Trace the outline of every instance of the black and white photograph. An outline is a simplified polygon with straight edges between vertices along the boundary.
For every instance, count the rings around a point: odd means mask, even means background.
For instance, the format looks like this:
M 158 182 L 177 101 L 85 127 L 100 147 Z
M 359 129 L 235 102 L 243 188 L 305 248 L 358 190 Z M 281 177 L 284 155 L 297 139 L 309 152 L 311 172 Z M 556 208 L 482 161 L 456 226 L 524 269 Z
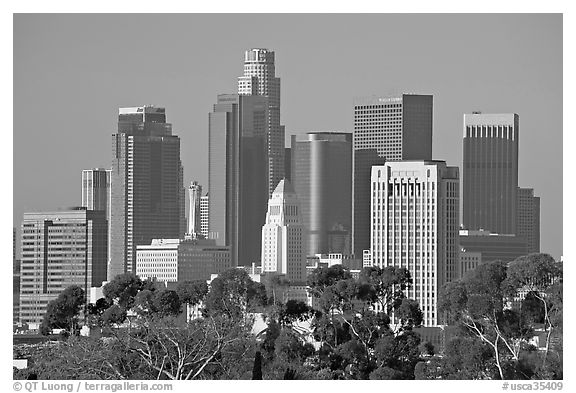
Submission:
M 567 219 L 563 217 L 563 179 L 571 153 L 563 144 L 565 16 L 563 12 L 423 13 L 350 12 L 336 13 L 231 12 L 205 13 L 140 12 L 136 7 L 116 13 L 12 12 L 12 25 L 12 132 L 12 194 L 12 379 L 6 391 L 188 391 L 201 387 L 172 381 L 253 381 L 243 389 L 254 389 L 255 380 L 320 380 L 332 389 L 355 389 L 342 380 L 372 380 L 366 389 L 404 388 L 393 381 L 409 381 L 423 389 L 422 381 L 462 381 L 498 381 L 485 391 L 530 390 L 570 390 L 564 380 L 563 283 Z M 304 389 L 302 385 L 284 385 L 282 389 Z

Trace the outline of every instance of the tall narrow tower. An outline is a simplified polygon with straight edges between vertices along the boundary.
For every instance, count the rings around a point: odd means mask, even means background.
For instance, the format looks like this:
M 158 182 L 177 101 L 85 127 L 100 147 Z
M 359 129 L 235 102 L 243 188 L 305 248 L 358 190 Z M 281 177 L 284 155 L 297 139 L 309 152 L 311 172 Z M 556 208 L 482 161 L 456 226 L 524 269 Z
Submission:
M 268 195 L 270 196 L 280 180 L 284 178 L 284 139 L 285 131 L 284 126 L 280 124 L 280 78 L 276 77 L 275 72 L 275 52 L 267 49 L 259 48 L 253 48 L 245 52 L 244 63 L 244 75 L 238 78 L 238 95 L 256 95 L 268 98 L 268 112 L 266 142 L 267 166 L 267 181 Z
M 197 183 L 199 182 L 193 181 L 189 187 L 189 216 L 187 234 L 191 236 L 193 239 L 197 239 L 201 233 L 201 208 L 202 186 Z
M 231 266 L 249 266 L 253 263 L 257 263 L 260 257 L 261 243 L 260 230 L 265 220 L 267 195 L 265 141 L 267 126 L 267 98 L 259 96 L 225 95 L 218 95 L 218 101 L 209 117 L 209 237 L 215 239 L 218 245 L 231 246 Z
M 111 257 L 111 245 L 110 241 L 111 219 L 111 170 L 107 169 L 95 168 L 95 169 L 82 170 L 82 202 L 81 206 L 87 208 L 87 210 L 99 210 L 105 212 L 107 230 L 108 264 L 110 263 Z
M 516 234 L 516 227 L 518 176 L 519 118 L 517 114 L 483 114 L 479 112 L 464 115 L 463 168 L 463 226 L 469 230 L 477 230 L 481 229 L 500 234 Z
M 185 204 L 182 199 L 185 193 L 182 181 L 182 166 L 180 160 L 180 138 L 172 133 L 172 125 L 166 122 L 165 109 L 151 106 L 120 108 L 118 120 L 118 132 L 112 136 L 113 144 L 112 183 L 111 261 L 108 271 L 108 281 L 119 274 L 136 271 L 136 245 L 149 245 L 153 239 L 163 238 L 168 239 L 182 238 L 185 227 L 182 210 Z
M 275 189 L 268 203 L 268 211 L 266 217 L 266 223 L 262 228 L 262 262 L 263 272 L 274 272 L 285 275 L 293 283 L 303 283 L 306 279 L 306 266 L 304 228 L 301 219 L 301 210 L 297 195 L 289 181 L 283 179 Z
M 405 160 L 432 160 L 432 150 L 433 97 L 429 95 L 402 94 L 394 97 L 377 97 L 357 99 L 354 106 L 354 119 L 353 198 L 353 251 L 357 258 L 363 255 L 363 251 L 370 248 L 370 187 L 371 167 L 375 165 L 382 165 L 386 162 Z

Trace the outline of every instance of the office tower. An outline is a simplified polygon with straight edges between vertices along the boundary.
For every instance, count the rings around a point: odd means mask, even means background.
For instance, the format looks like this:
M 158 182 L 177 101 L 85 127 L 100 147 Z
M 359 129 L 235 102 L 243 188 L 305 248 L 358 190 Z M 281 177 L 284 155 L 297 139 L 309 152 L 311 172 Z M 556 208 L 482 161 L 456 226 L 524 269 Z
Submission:
M 483 114 L 479 112 L 464 115 L 463 170 L 463 227 L 470 230 L 477 230 L 482 229 L 500 234 L 516 234 L 516 213 L 518 178 L 518 163 L 519 119 L 517 114 Z
M 195 239 L 201 236 L 201 208 L 202 186 L 197 183 L 199 182 L 193 181 L 189 187 L 189 220 L 187 234 Z
M 208 239 L 209 237 L 209 195 L 207 194 L 200 198 L 200 232 L 203 238 Z
M 55 212 L 35 213 L 24 213 L 22 225 L 22 239 L 21 244 L 22 256 L 21 265 L 20 320 L 30 325 L 33 329 L 38 327 L 44 316 L 47 304 L 58 296 L 63 290 L 72 285 L 77 285 L 83 288 L 87 296 L 91 286 L 101 286 L 107 275 L 107 229 L 105 211 L 86 210 L 83 206 Z
M 301 209 L 297 194 L 291 184 L 285 179 L 278 184 L 268 203 L 268 210 L 266 216 L 266 222 L 262 229 L 262 264 L 263 272 L 273 272 L 284 275 L 292 283 L 303 283 L 306 279 L 305 230 L 301 217 Z
M 180 242 L 178 249 L 178 279 L 180 282 L 185 281 L 209 280 L 212 274 L 220 274 L 231 267 L 230 256 L 230 247 L 224 246 L 217 246 L 215 240 L 211 239 L 193 239 Z
M 107 253 L 108 257 L 108 264 L 110 264 L 111 254 L 111 244 L 110 240 L 111 222 L 111 169 L 94 168 L 85 170 L 82 171 L 82 196 L 81 206 L 86 208 L 88 210 L 98 210 L 105 211 L 105 216 L 107 221 L 108 245 L 108 249 Z
M 291 148 L 285 148 L 284 159 L 284 170 L 285 176 L 283 177 L 287 180 L 291 182 L 292 181 L 291 174 L 291 153 Z
M 13 228 L 13 324 L 16 324 L 20 322 L 19 314 L 20 302 L 20 276 L 21 278 L 20 265 L 21 267 L 20 259 L 17 258 L 16 253 L 16 247 L 17 249 L 16 240 L 16 228 Z
M 363 255 L 363 250 L 370 249 L 370 189 L 371 167 L 375 165 L 382 165 L 386 162 L 405 160 L 432 160 L 432 150 L 433 97 L 429 95 L 402 94 L 396 97 L 358 99 L 355 103 L 354 110 L 353 213 L 353 253 L 359 257 Z
M 106 212 L 106 217 L 109 218 L 110 208 L 110 200 L 111 196 L 110 185 L 110 178 L 111 170 L 99 168 L 82 170 L 82 206 L 87 208 L 87 210 L 101 210 Z
M 268 106 L 266 140 L 267 164 L 267 179 L 268 196 L 270 196 L 280 180 L 284 178 L 284 140 L 285 130 L 283 125 L 280 125 L 280 78 L 276 77 L 275 72 L 275 52 L 267 49 L 260 48 L 256 48 L 245 51 L 244 64 L 244 75 L 238 78 L 238 95 L 254 95 L 266 97 L 268 100 Z
M 534 190 L 530 188 L 517 188 L 517 199 L 516 234 L 526 240 L 528 253 L 540 253 L 540 197 L 534 196 Z
M 304 135 L 295 135 L 291 136 L 292 162 L 292 183 L 300 201 L 302 221 L 306 229 L 306 255 L 335 253 L 350 254 L 350 241 L 352 226 L 352 133 L 324 132 L 310 132 Z
M 371 248 L 373 265 L 381 267 L 392 266 L 409 269 L 413 281 L 412 285 L 406 292 L 406 296 L 419 302 L 423 315 L 423 326 L 436 326 L 442 322 L 438 312 L 438 294 L 443 285 L 459 277 L 459 171 L 457 167 L 449 167 L 442 161 L 401 161 L 372 167 L 371 210 Z
M 267 194 L 266 169 L 266 139 L 268 111 L 267 99 L 261 96 L 219 95 L 213 111 L 209 117 L 209 237 L 214 238 L 219 246 L 231 246 L 231 266 L 248 266 L 259 261 L 261 243 L 260 230 L 265 221 Z
M 477 252 L 481 253 L 481 263 L 499 260 L 505 262 L 510 262 L 517 258 L 528 254 L 528 247 L 524 238 L 511 234 L 498 234 L 483 230 L 459 230 L 459 238 L 460 246 L 468 252 Z
M 142 279 L 149 279 L 165 283 L 178 281 L 178 248 L 180 241 L 179 239 L 153 239 L 149 245 L 138 245 L 136 253 L 136 274 Z
M 135 272 L 136 254 L 136 245 L 146 245 L 156 238 L 178 239 L 183 237 L 185 226 L 183 210 L 185 193 L 182 181 L 183 173 L 180 158 L 180 138 L 172 133 L 172 125 L 166 122 L 165 109 L 151 106 L 130 108 L 120 108 L 118 120 L 118 132 L 112 136 L 113 145 L 112 182 L 111 262 L 108 273 L 108 280 L 112 280 L 116 275 L 128 272 Z

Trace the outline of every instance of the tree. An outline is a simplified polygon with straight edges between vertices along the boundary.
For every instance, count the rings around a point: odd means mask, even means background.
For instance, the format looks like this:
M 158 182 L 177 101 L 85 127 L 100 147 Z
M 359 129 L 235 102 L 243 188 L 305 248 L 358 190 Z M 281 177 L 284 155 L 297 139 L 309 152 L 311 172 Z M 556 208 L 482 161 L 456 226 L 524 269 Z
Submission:
M 68 287 L 49 303 L 41 325 L 40 330 L 43 335 L 47 335 L 55 328 L 60 329 L 64 329 L 70 332 L 75 333 L 77 329 L 77 317 L 85 302 L 85 294 L 83 289 L 78 286 L 74 285 Z
M 127 310 L 133 306 L 135 298 L 139 291 L 147 289 L 145 290 L 153 291 L 155 286 L 150 282 L 143 282 L 139 277 L 132 273 L 124 273 L 117 276 L 103 287 L 103 296 L 110 302 L 116 302 L 121 307 Z
M 182 303 L 186 303 L 194 306 L 199 304 L 204 301 L 208 292 L 208 284 L 204 281 L 199 280 L 197 281 L 186 281 L 180 282 L 177 286 L 176 291 Z
M 412 281 L 410 273 L 407 269 L 390 266 L 383 268 L 376 266 L 364 268 L 360 273 L 359 280 L 360 284 L 369 286 L 363 289 L 367 300 L 377 301 L 381 306 L 383 311 L 390 314 L 394 308 L 398 307 L 402 299 L 405 297 L 404 290 L 410 287 Z
M 262 380 L 262 356 L 260 351 L 257 351 L 255 354 L 253 371 L 252 374 L 252 380 Z
M 265 305 L 267 301 L 265 288 L 262 284 L 253 282 L 247 273 L 241 269 L 229 269 L 221 274 L 211 282 L 210 290 L 206 298 L 206 312 L 210 315 L 220 315 L 224 314 L 234 318 L 242 318 L 246 311 Z
M 506 282 L 509 295 L 516 296 L 519 290 L 528 291 L 527 300 L 523 301 L 523 306 L 529 306 L 528 312 L 534 315 L 534 304 L 529 301 L 535 299 L 541 302 L 544 322 L 544 330 L 548 332 L 546 339 L 546 347 L 545 354 L 543 358 L 543 366 L 545 365 L 550 346 L 550 341 L 554 327 L 550 315 L 550 309 L 552 306 L 549 299 L 549 292 L 552 290 L 555 283 L 561 283 L 563 274 L 562 269 L 562 265 L 558 263 L 549 254 L 532 254 L 520 257 L 510 263 L 508 267 L 508 272 Z
M 325 289 L 335 284 L 340 281 L 351 279 L 353 277 L 348 270 L 341 265 L 336 265 L 326 268 L 323 267 L 315 269 L 308 278 L 308 284 L 313 295 L 314 296 L 320 298 Z

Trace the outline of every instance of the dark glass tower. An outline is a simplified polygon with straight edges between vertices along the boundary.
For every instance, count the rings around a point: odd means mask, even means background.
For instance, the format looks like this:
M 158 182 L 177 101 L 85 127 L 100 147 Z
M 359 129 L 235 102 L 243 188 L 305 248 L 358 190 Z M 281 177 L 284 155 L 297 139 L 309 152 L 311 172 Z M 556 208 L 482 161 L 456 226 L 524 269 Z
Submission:
M 292 158 L 291 163 L 292 183 L 300 201 L 302 222 L 307 230 L 306 237 L 306 252 L 308 256 L 327 253 L 336 253 L 351 254 L 350 246 L 352 223 L 352 133 L 322 132 L 311 132 L 304 135 L 293 135 L 291 141 Z
M 261 229 L 265 221 L 268 195 L 267 186 L 266 134 L 268 127 L 268 106 L 267 97 L 244 95 L 218 95 L 218 100 L 209 116 L 209 236 L 216 239 L 217 244 L 231 247 L 231 266 L 248 266 L 260 260 L 261 244 Z
M 432 150 L 433 97 L 429 95 L 402 94 L 396 97 L 377 98 L 379 97 L 356 100 L 354 108 L 354 122 L 353 217 L 353 250 L 356 257 L 362 256 L 363 250 L 370 249 L 370 211 L 371 167 L 375 165 L 382 165 L 388 161 L 415 160 L 432 160 Z
M 464 115 L 463 168 L 463 225 L 466 229 L 473 230 L 483 229 L 497 234 L 516 234 L 518 170 L 519 119 L 517 114 L 490 114 L 475 113 Z
M 185 225 L 183 210 L 185 205 L 182 167 L 180 159 L 180 138 L 172 133 L 172 126 L 166 122 L 165 109 L 151 106 L 119 109 L 118 132 L 112 136 L 113 146 L 113 158 L 111 176 L 112 189 L 111 240 L 111 259 L 108 271 L 108 281 L 117 275 L 127 272 L 135 272 L 136 252 L 136 245 L 148 245 L 154 238 L 182 238 Z

